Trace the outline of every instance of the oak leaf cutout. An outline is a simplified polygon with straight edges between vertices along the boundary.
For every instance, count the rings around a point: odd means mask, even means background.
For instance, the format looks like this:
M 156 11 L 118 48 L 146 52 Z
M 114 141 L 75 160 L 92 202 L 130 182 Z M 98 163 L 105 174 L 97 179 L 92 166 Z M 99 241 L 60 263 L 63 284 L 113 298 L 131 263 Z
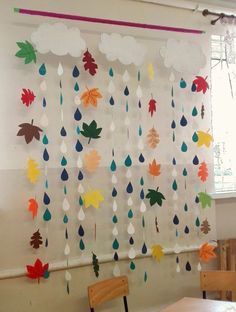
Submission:
M 205 162 L 202 162 L 199 167 L 198 173 L 198 177 L 200 178 L 202 182 L 205 182 L 207 180 L 208 174 L 208 170 L 207 166 Z
M 42 243 L 43 243 L 41 233 L 40 235 L 39 228 L 36 232 L 35 231 L 31 237 L 30 245 L 35 249 L 38 249 Z
M 34 125 L 33 126 L 33 121 L 32 119 L 31 123 L 24 123 L 19 125 L 20 128 L 22 128 L 18 131 L 17 136 L 24 136 L 26 143 L 29 144 L 33 139 L 34 137 L 36 140 L 40 140 L 40 132 L 42 132 L 42 129 Z
M 102 96 L 98 88 L 88 89 L 87 87 L 87 91 L 84 91 L 81 96 L 80 98 L 84 107 L 88 107 L 90 105 L 97 107 L 97 105 L 98 99 L 102 98 Z
M 85 154 L 84 157 L 84 161 L 85 167 L 90 173 L 94 172 L 97 168 L 101 159 L 101 157 L 95 149 L 91 151 L 90 152 Z
M 91 75 L 94 76 L 96 74 L 98 66 L 97 65 L 95 62 L 95 60 L 92 56 L 90 52 L 89 52 L 87 48 L 87 51 L 84 53 L 82 61 L 84 62 L 84 66 L 85 70 L 88 70 Z
M 148 169 L 149 174 L 153 176 L 153 177 L 158 176 L 162 173 L 161 172 L 160 169 L 161 165 L 157 163 L 155 159 L 152 159 L 154 160 L 150 163 L 149 164 L 149 171 Z
M 204 243 L 200 248 L 199 253 L 199 257 L 201 261 L 205 262 L 209 262 L 211 260 L 216 257 L 216 253 L 214 252 L 215 246 L 211 245 L 208 243 Z
M 147 137 L 148 146 L 153 149 L 156 148 L 157 144 L 160 142 L 159 135 L 153 126 L 149 131 Z
M 210 225 L 207 219 L 206 219 L 202 222 L 200 230 L 201 230 L 201 232 L 205 233 L 203 234 L 208 234 L 211 230 Z

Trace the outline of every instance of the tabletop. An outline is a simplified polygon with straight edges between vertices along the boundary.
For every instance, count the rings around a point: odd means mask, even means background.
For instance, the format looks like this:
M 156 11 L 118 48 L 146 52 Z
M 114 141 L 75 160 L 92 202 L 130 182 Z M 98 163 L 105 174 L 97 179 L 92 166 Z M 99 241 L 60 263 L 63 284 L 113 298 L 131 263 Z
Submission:
M 165 308 L 162 312 L 193 312 L 200 312 L 198 311 L 205 312 L 236 312 L 236 302 L 230 302 L 214 300 L 203 299 L 195 298 L 190 298 L 186 297 L 169 306 Z

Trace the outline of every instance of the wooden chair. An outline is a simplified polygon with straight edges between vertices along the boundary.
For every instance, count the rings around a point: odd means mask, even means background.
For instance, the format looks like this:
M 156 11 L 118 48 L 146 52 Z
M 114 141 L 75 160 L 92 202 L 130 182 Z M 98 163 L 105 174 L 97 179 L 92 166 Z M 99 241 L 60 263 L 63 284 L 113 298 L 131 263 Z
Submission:
M 231 291 L 232 293 L 232 301 L 236 301 L 236 295 L 235 297 L 236 289 L 236 271 L 223 271 L 216 270 L 212 271 L 204 271 L 200 272 L 200 285 L 201 289 L 203 292 L 203 299 L 206 299 L 206 291 Z
M 127 276 L 120 276 L 122 277 L 117 277 L 105 280 L 92 285 L 88 287 L 88 297 L 89 301 L 90 309 L 91 312 L 95 312 L 95 308 L 99 305 L 107 301 L 109 301 L 118 297 L 123 297 L 124 306 L 125 312 L 128 312 L 128 308 L 127 299 L 126 297 L 129 293 L 128 280 Z

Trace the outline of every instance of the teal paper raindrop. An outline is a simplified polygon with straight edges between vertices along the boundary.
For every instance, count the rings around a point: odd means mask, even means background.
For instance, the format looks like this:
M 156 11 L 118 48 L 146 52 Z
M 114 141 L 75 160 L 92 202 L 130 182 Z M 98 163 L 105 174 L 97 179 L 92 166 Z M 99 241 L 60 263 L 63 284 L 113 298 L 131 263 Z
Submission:
M 60 135 L 64 137 L 67 136 L 67 133 L 64 127 L 64 126 L 61 128 Z
M 192 137 L 192 141 L 196 143 L 197 141 L 198 143 L 198 136 L 196 132 L 195 131 Z
M 126 188 L 127 193 L 132 193 L 133 191 L 133 187 L 131 182 L 129 182 Z
M 63 105 L 63 96 L 64 95 L 60 94 L 60 105 Z
M 128 113 L 129 109 L 128 101 L 126 101 L 126 107 L 125 111 L 126 109 L 126 113 Z
M 141 189 L 140 194 L 140 198 L 142 201 L 145 197 L 144 191 L 145 190 Z
M 114 76 L 114 73 L 112 68 L 110 68 L 109 71 L 109 76 L 112 77 Z
M 128 218 L 131 219 L 133 218 L 133 212 L 131 208 L 128 212 Z
M 76 132 L 79 136 L 80 132 L 80 127 L 78 125 L 76 128 Z
M 49 159 L 49 155 L 47 149 L 45 148 L 43 153 L 43 157 L 44 161 L 48 161 Z
M 75 78 L 77 78 L 80 74 L 79 70 L 76 65 L 75 67 L 74 65 L 74 68 L 72 72 L 72 76 Z
M 193 110 L 192 111 L 192 116 L 194 117 L 198 115 L 198 112 L 196 107 L 194 106 Z
M 197 88 L 195 84 L 193 82 L 191 89 L 192 92 L 195 92 Z
M 79 247 L 82 252 L 85 248 L 85 247 L 82 237 L 80 240 Z
M 142 136 L 142 128 L 140 124 L 139 126 L 138 135 L 141 136 Z
M 46 67 L 44 63 L 39 67 L 39 74 L 42 76 L 46 75 Z
M 186 225 L 184 230 L 185 234 L 189 234 L 189 229 L 187 225 Z
M 147 248 L 145 242 L 144 243 L 142 247 L 142 254 L 146 254 L 147 252 Z
M 44 134 L 42 141 L 43 144 L 46 145 L 49 143 L 48 139 L 46 134 Z
M 117 195 L 117 191 L 115 187 L 113 187 L 112 193 L 112 197 L 116 197 Z
M 117 239 L 115 237 L 115 240 L 113 242 L 112 247 L 114 250 L 118 250 L 119 248 L 119 243 Z
M 45 188 L 48 189 L 48 180 L 46 180 L 45 183 Z
M 176 161 L 175 156 L 172 160 L 172 164 L 175 165 L 176 165 Z
M 112 105 L 113 106 L 115 104 L 114 99 L 111 95 L 109 102 L 111 106 Z
M 83 204 L 83 200 L 81 196 L 79 198 L 79 205 L 82 206 Z
M 128 155 L 126 158 L 124 163 L 126 167 L 130 167 L 132 165 L 132 161 L 130 156 Z
M 68 216 L 65 214 L 63 218 L 63 223 L 66 224 L 68 223 Z
M 144 282 L 146 283 L 148 279 L 148 276 L 146 270 L 144 273 Z
M 85 236 L 84 235 L 84 230 L 82 226 L 83 225 L 80 225 L 78 231 L 78 235 L 81 237 Z
M 129 240 L 129 244 L 132 245 L 134 245 L 134 240 L 132 236 L 131 236 Z
M 198 217 L 197 218 L 195 222 L 195 226 L 198 227 L 200 226 L 200 221 Z
M 186 81 L 182 78 L 181 77 L 180 84 L 180 88 L 186 88 L 187 86 Z
M 130 264 L 130 269 L 133 270 L 135 270 L 135 264 L 132 260 Z
M 69 177 L 66 169 L 64 168 L 61 174 L 61 180 L 63 181 L 67 181 Z
M 127 96 L 129 95 L 129 91 L 127 86 L 126 86 L 124 91 L 124 95 Z
M 75 148 L 77 152 L 81 152 L 83 149 L 83 147 L 79 140 L 77 138 L 77 142 Z
M 77 92 L 79 91 L 79 86 L 77 82 L 76 82 L 74 86 L 74 91 Z
M 172 184 L 172 188 L 175 192 L 177 189 L 177 183 L 175 179 Z
M 46 279 L 48 279 L 50 275 L 49 271 L 47 270 L 45 270 L 43 274 L 43 277 Z
M 79 171 L 78 175 L 78 179 L 79 181 L 83 180 L 83 175 L 82 171 Z
M 42 105 L 44 107 L 46 107 L 47 103 L 45 98 L 43 98 Z
M 176 124 L 174 120 L 173 120 L 171 124 L 171 128 L 174 129 L 176 128 Z
M 118 219 L 116 215 L 114 215 L 112 219 L 112 221 L 115 225 L 118 221 Z
M 186 152 L 188 148 L 187 147 L 186 143 L 184 141 L 181 146 L 181 150 L 182 152 Z
M 193 159 L 193 163 L 194 165 L 198 165 L 199 164 L 199 160 L 196 154 L 195 157 Z
M 173 99 L 172 98 L 171 105 L 173 109 L 175 107 L 175 103 Z
M 139 157 L 139 162 L 142 163 L 146 160 L 145 159 L 142 153 L 141 153 Z
M 186 269 L 186 271 L 191 271 L 191 266 L 188 260 L 185 267 Z
M 74 118 L 76 121 L 80 121 L 82 117 L 80 110 L 77 108 L 74 114 Z
M 185 202 L 184 209 L 184 211 L 187 212 L 188 210 L 188 206 Z
M 50 221 L 51 219 L 51 214 L 48 208 L 47 208 L 44 213 L 43 216 L 43 220 L 46 221 Z
M 187 120 L 183 114 L 180 121 L 180 125 L 184 127 L 185 126 L 187 125 Z
M 65 184 L 63 189 L 64 191 L 64 195 L 67 195 L 67 188 Z
M 142 218 L 142 227 L 145 228 L 145 219 L 143 215 Z
M 175 234 L 177 238 L 179 235 L 177 228 Z
M 59 85 L 62 90 L 62 84 L 61 79 Z
M 177 215 L 175 215 L 173 219 L 173 223 L 176 225 L 180 224 L 179 223 L 179 219 Z
M 66 166 L 67 165 L 67 161 L 65 157 L 63 156 L 61 160 L 61 166 Z
M 115 172 L 117 167 L 116 168 L 116 163 L 114 159 L 113 159 L 110 166 L 110 170 L 113 172 Z
M 187 169 L 185 167 L 183 170 L 183 176 L 187 176 Z
M 50 198 L 46 192 L 44 192 L 43 201 L 43 202 L 45 205 L 49 205 L 50 203 Z
M 144 180 L 142 176 L 140 179 L 140 185 L 143 186 L 144 184 Z

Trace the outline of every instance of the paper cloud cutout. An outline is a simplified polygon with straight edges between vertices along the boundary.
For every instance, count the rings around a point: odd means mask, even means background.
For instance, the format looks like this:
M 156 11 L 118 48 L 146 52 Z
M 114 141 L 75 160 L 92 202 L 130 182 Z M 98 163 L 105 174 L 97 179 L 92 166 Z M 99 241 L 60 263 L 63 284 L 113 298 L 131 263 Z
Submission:
M 44 24 L 40 25 L 36 31 L 31 34 L 31 40 L 36 46 L 36 50 L 40 53 L 45 54 L 51 52 L 56 55 L 61 56 L 68 54 L 74 57 L 79 57 L 86 48 L 86 44 L 82 37 L 78 28 L 67 28 L 66 24 L 60 23 L 56 23 L 54 24 Z
M 146 50 L 145 46 L 137 42 L 135 38 L 130 36 L 123 36 L 123 37 L 119 34 L 114 33 L 110 34 L 103 33 L 101 36 L 101 41 L 99 44 L 99 48 L 100 52 L 106 55 L 107 60 L 112 61 L 119 60 L 122 64 L 126 65 L 133 64 L 137 66 L 141 66 L 144 61 Z
M 181 73 L 198 74 L 201 68 L 205 66 L 206 62 L 206 58 L 202 51 L 201 47 L 195 43 L 192 43 L 184 41 L 178 41 L 174 39 L 169 39 L 165 46 L 161 47 L 160 53 L 164 60 L 164 65 L 168 68 L 172 68 Z

